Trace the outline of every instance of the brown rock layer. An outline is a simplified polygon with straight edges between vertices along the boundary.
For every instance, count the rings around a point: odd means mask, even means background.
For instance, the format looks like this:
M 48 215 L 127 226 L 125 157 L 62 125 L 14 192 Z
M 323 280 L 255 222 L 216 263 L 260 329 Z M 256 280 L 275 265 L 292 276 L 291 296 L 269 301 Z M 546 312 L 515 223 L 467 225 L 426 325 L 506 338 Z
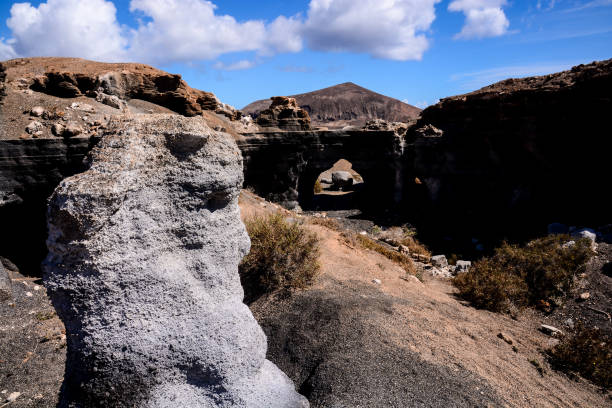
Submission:
M 33 90 L 61 97 L 72 98 L 84 95 L 93 96 L 100 89 L 107 94 L 116 96 L 122 99 L 140 99 L 160 105 L 186 116 L 196 116 L 207 110 L 223 114 L 233 119 L 240 118 L 240 112 L 220 102 L 214 94 L 191 88 L 182 80 L 180 75 L 167 73 L 143 64 L 120 64 L 102 63 L 70 58 L 32 58 L 6 61 L 6 66 L 18 74 L 21 66 L 24 81 Z
M 276 128 L 290 131 L 311 130 L 310 119 L 307 111 L 299 107 L 294 98 L 278 96 L 271 98 L 272 102 L 268 109 L 261 112 L 257 118 L 256 122 L 259 126 L 269 128 Z

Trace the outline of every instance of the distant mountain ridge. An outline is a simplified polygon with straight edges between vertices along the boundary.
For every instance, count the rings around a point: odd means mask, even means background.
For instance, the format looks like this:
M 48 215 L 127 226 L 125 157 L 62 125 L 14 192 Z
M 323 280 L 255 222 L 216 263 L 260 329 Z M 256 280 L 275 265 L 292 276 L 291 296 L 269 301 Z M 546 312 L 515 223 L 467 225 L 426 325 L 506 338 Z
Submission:
M 341 84 L 307 93 L 289 96 L 295 98 L 300 106 L 309 112 L 313 125 L 318 126 L 325 126 L 335 128 L 349 125 L 362 126 L 369 120 L 376 119 L 398 122 L 407 122 L 415 119 L 420 115 L 421 109 L 398 100 L 372 91 L 350 82 Z M 268 108 L 271 103 L 270 99 L 256 101 L 246 106 L 241 110 L 246 114 L 256 117 L 263 110 Z

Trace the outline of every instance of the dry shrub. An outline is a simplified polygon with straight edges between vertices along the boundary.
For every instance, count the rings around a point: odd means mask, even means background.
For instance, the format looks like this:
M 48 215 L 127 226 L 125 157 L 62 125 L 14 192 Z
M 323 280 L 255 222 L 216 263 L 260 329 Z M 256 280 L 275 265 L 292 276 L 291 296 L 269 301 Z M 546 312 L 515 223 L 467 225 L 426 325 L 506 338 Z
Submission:
M 407 255 L 400 253 L 381 244 L 367 237 L 358 234 L 345 232 L 342 235 L 346 242 L 355 246 L 359 246 L 365 249 L 374 251 L 382 255 L 401 266 L 408 274 L 415 275 L 416 271 L 411 258 Z
M 484 258 L 473 265 L 469 273 L 460 274 L 452 280 L 459 291 L 459 295 L 476 306 L 494 311 L 507 311 L 510 306 L 522 307 L 535 305 L 542 301 L 554 304 L 560 299 L 568 294 L 576 274 L 580 273 L 593 252 L 590 247 L 590 243 L 587 239 L 576 240 L 575 246 L 563 247 L 570 237 L 566 235 L 551 235 L 530 242 L 524 247 L 504 243 L 497 249 L 492 257 Z
M 579 324 L 574 331 L 573 335 L 564 337 L 557 345 L 548 351 L 551 364 L 553 368 L 572 373 L 575 372 L 588 379 L 608 390 L 612 385 L 612 339 L 603 333 L 597 328 L 591 329 L 585 328 Z
M 315 194 L 318 194 L 322 192 L 323 190 L 323 188 L 321 184 L 320 180 L 317 179 L 315 182 L 313 190 Z
M 263 217 L 254 217 L 245 222 L 251 241 L 251 249 L 249 253 L 242 261 L 239 268 L 241 280 L 245 293 L 245 302 L 250 303 L 264 294 L 279 290 L 289 290 L 295 288 L 303 288 L 310 284 L 320 269 L 318 260 L 320 252 L 319 245 L 319 239 L 314 233 L 308 232 L 302 225 L 287 222 L 282 215 L 277 213 Z

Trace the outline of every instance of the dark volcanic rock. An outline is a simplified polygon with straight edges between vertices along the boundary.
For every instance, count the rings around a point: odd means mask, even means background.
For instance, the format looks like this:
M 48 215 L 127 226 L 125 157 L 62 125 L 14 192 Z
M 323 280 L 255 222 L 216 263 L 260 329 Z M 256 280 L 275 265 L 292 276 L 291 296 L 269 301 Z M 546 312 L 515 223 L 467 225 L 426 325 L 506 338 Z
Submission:
M 313 189 L 315 182 L 321 173 L 331 168 L 339 159 L 344 158 L 352 163 L 353 169 L 363 177 L 362 200 L 356 199 L 357 203 L 374 207 L 378 210 L 389 208 L 395 204 L 401 195 L 402 189 L 402 139 L 393 131 L 335 130 L 334 131 L 284 132 L 273 132 L 245 134 L 237 142 L 245 161 L 245 187 L 253 188 L 258 194 L 267 199 L 278 202 L 289 208 L 293 208 L 299 205 L 306 209 L 310 208 L 314 196 Z
M 271 97 L 272 102 L 267 110 L 262 111 L 257 117 L 256 122 L 259 126 L 266 128 L 275 128 L 290 131 L 299 131 L 310 130 L 310 119 L 308 112 L 298 106 L 295 98 L 281 97 Z
M 486 382 L 461 367 L 452 368 L 427 362 L 415 352 L 384 337 L 384 332 L 375 322 L 382 322 L 394 313 L 394 305 L 398 300 L 381 292 L 374 287 L 356 283 L 333 282 L 326 285 L 327 290 L 309 290 L 297 292 L 288 298 L 262 298 L 250 306 L 268 337 L 268 357 L 293 379 L 302 394 L 308 397 L 312 407 L 369 407 L 373 408 L 402 407 L 442 407 L 501 406 L 505 404 Z
M 348 82 L 312 92 L 296 95 L 291 95 L 303 109 L 307 110 L 314 125 L 319 126 L 327 126 L 331 128 L 340 128 L 348 125 L 362 127 L 366 121 L 374 119 L 381 119 L 392 122 L 408 122 L 418 117 L 421 110 L 398 100 L 379 94 L 352 83 Z M 266 99 L 252 103 L 243 108 L 244 113 L 257 117 L 259 113 L 267 108 L 269 103 Z
M 47 252 L 44 242 L 47 234 L 45 218 L 47 199 L 62 179 L 84 169 L 83 159 L 97 139 L 74 137 L 76 138 L 58 139 L 0 140 L 0 217 L 3 232 L 0 236 L 0 256 L 5 256 L 16 262 L 25 275 L 38 275 L 40 271 L 40 264 Z
M 610 131 L 609 114 L 612 109 L 612 60 L 578 66 L 569 71 L 535 78 L 510 79 L 469 94 L 447 98 L 422 112 L 422 117 L 409 133 L 406 157 L 407 180 L 419 179 L 423 184 L 407 183 L 404 195 L 407 212 L 421 220 L 429 232 L 440 235 L 440 228 L 450 235 L 465 231 L 475 234 L 485 231 L 501 236 L 525 235 L 531 233 L 545 233 L 547 224 L 558 221 L 570 225 L 601 225 L 609 223 L 611 203 L 607 188 L 610 171 L 608 135 Z

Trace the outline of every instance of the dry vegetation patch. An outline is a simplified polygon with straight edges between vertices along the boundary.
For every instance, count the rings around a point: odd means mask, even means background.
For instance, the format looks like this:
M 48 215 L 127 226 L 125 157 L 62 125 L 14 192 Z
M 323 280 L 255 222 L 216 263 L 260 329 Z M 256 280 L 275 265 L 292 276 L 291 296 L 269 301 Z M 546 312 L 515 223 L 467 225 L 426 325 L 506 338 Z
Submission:
M 494 255 L 476 262 L 469 273 L 461 274 L 453 279 L 453 284 L 458 288 L 460 296 L 473 303 L 477 307 L 499 312 L 506 312 L 512 307 L 534 306 L 539 304 L 559 305 L 570 290 L 575 276 L 583 270 L 586 263 L 593 254 L 589 241 L 585 239 L 577 240 L 571 246 L 566 243 L 571 239 L 566 235 L 552 235 L 529 242 L 523 247 L 506 243 L 496 250 Z
M 372 239 L 362 235 L 350 232 L 343 232 L 342 235 L 343 239 L 349 244 L 355 247 L 359 247 L 376 252 L 382 255 L 401 266 L 409 275 L 416 275 L 416 269 L 412 260 L 407 254 L 403 254 L 380 243 Z
M 249 253 L 242 261 L 239 268 L 241 280 L 245 293 L 245 302 L 249 304 L 264 294 L 277 290 L 288 290 L 305 287 L 310 284 L 320 269 L 319 259 L 319 239 L 316 234 L 308 231 L 300 224 L 289 222 L 280 213 L 246 219 L 245 224 L 251 240 L 251 249 Z
M 550 358 L 551 365 L 556 369 L 562 370 L 570 373 L 575 372 L 601 386 L 605 389 L 609 389 L 612 385 L 612 345 L 610 336 L 605 335 L 600 329 L 596 328 L 588 329 L 579 324 L 571 336 L 564 337 L 560 343 L 548 351 Z

